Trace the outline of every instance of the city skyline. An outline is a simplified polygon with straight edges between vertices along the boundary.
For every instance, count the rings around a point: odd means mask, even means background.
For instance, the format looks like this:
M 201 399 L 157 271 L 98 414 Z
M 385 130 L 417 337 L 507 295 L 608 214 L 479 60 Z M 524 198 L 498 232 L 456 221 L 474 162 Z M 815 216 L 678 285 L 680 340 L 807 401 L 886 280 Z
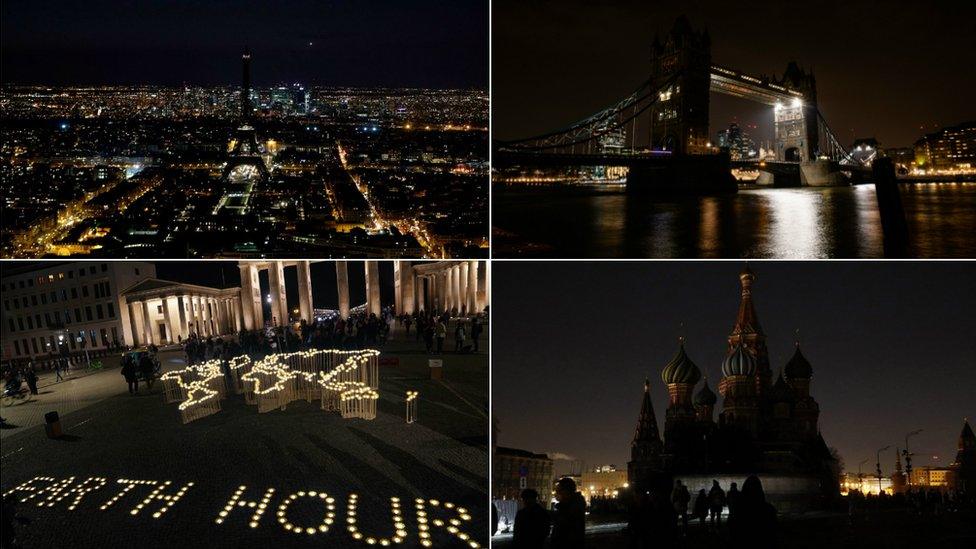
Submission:
M 661 431 L 668 397 L 660 372 L 678 349 L 678 337 L 684 335 L 686 351 L 716 392 L 739 297 L 737 274 L 742 263 L 613 263 L 533 263 L 515 275 L 509 262 L 494 266 L 494 311 L 495 340 L 493 407 L 498 445 L 582 459 L 588 467 L 611 463 L 625 468 L 638 416 L 645 377 L 650 378 L 652 399 Z M 873 468 L 876 448 L 892 445 L 881 467 L 888 473 L 894 466 L 894 448 L 902 447 L 905 433 L 924 428 L 911 442 L 915 465 L 949 466 L 955 455 L 955 447 L 964 416 L 973 419 L 965 388 L 976 382 L 965 358 L 976 350 L 967 335 L 973 327 L 960 320 L 974 304 L 972 292 L 965 292 L 968 270 L 965 264 L 797 263 L 750 264 L 757 277 L 753 290 L 756 313 L 766 333 L 773 378 L 792 356 L 796 329 L 803 353 L 814 369 L 810 391 L 820 404 L 820 427 L 828 446 L 838 448 L 847 470 L 857 471 L 859 461 L 870 458 L 866 471 Z M 556 471 L 566 473 L 570 463 L 557 461 Z M 919 379 L 917 368 L 933 374 Z M 622 305 L 634 313 L 621 314 Z
M 396 2 L 320 2 L 297 0 L 280 5 L 253 1 L 192 3 L 180 6 L 154 1 L 133 4 L 104 0 L 93 2 L 5 2 L 2 11 L 4 83 L 59 85 L 122 85 L 145 84 L 173 86 L 229 84 L 238 81 L 230 63 L 245 45 L 264 60 L 254 81 L 257 86 L 298 82 L 310 85 L 380 87 L 487 88 L 487 2 L 480 1 L 453 2 L 450 10 L 433 1 L 413 2 L 409 6 Z
M 921 19 L 911 10 L 898 10 L 882 2 L 861 0 L 836 9 L 826 6 L 802 10 L 777 2 L 750 3 L 750 10 L 728 2 L 700 2 L 678 5 L 635 2 L 597 3 L 573 2 L 545 3 L 494 2 L 493 11 L 495 34 L 493 44 L 493 127 L 496 139 L 508 140 L 531 136 L 565 126 L 627 95 L 649 75 L 650 49 L 656 33 L 663 38 L 677 17 L 685 14 L 696 28 L 707 29 L 711 36 L 714 62 L 753 74 L 781 75 L 791 60 L 816 74 L 820 107 L 846 145 L 856 138 L 875 137 L 886 147 L 906 147 L 925 134 L 972 119 L 974 113 L 964 96 L 953 91 L 976 86 L 974 73 L 950 69 L 975 64 L 976 45 L 964 22 L 972 19 L 974 6 L 937 3 Z M 770 139 L 772 115 L 768 108 L 734 98 L 714 96 L 711 108 L 712 129 L 716 131 L 735 121 L 744 127 L 758 126 L 760 139 Z M 926 48 L 917 44 L 936 44 L 954 60 L 955 65 L 932 61 Z M 611 39 L 604 34 L 606 28 L 614 29 Z

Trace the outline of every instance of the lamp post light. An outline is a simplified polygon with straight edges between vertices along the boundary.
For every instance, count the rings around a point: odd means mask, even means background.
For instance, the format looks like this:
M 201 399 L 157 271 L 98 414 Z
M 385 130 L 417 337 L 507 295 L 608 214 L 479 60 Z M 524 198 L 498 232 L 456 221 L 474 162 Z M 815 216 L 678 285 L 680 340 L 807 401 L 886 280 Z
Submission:
M 905 471 L 908 487 L 911 487 L 911 474 L 912 470 L 911 459 L 913 454 L 909 450 L 908 442 L 910 437 L 919 434 L 923 429 L 919 429 L 906 434 L 905 439 L 905 447 L 903 453 L 905 460 Z
M 877 453 L 876 472 L 878 481 L 879 493 L 879 497 L 883 491 L 882 488 L 882 472 L 880 462 L 880 453 L 889 449 L 890 445 L 885 447 L 878 450 Z

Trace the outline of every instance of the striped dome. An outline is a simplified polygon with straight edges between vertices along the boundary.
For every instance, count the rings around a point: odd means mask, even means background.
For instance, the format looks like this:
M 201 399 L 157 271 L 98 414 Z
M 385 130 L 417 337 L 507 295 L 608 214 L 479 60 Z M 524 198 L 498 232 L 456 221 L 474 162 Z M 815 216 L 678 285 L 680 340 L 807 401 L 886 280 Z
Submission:
M 694 385 L 702 377 L 699 369 L 687 355 L 681 342 L 678 350 L 666 366 L 662 372 L 662 379 L 665 384 L 689 384 Z
M 784 370 L 787 378 L 792 379 L 808 379 L 812 377 L 812 366 L 803 355 L 801 351 L 798 343 L 797 343 L 794 354 L 786 365 Z
M 702 388 L 694 395 L 694 404 L 698 406 L 714 406 L 717 401 L 717 396 L 709 387 L 706 379 Z
M 756 359 L 748 351 L 743 348 L 741 344 L 737 344 L 725 359 L 722 366 L 723 374 L 727 377 L 740 375 L 749 376 L 754 374 L 756 370 Z

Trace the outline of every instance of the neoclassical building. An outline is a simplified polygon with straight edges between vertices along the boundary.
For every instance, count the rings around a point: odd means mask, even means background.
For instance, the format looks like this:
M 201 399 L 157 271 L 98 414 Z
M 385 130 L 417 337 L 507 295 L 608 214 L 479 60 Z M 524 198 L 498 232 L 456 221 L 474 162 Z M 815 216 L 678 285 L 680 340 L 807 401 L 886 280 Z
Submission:
M 669 483 L 675 478 L 683 478 L 693 493 L 700 488 L 709 488 L 713 478 L 719 479 L 725 489 L 735 480 L 741 488 L 745 475 L 759 474 L 772 500 L 782 507 L 808 508 L 838 492 L 837 465 L 818 429 L 819 405 L 809 392 L 814 370 L 797 343 L 793 355 L 773 380 L 764 332 L 754 308 L 752 292 L 757 276 L 747 268 L 740 274 L 741 298 L 735 323 L 726 340 L 726 355 L 716 393 L 688 354 L 682 339 L 677 350 L 661 371 L 661 379 L 667 388 L 669 398 L 661 437 L 651 400 L 650 381 L 646 381 L 628 472 L 631 485 L 643 490 Z M 723 401 L 716 417 L 715 413 L 720 395 Z
M 268 325 L 281 326 L 293 321 L 313 322 L 312 284 L 309 261 L 240 261 L 241 287 L 219 289 L 148 277 L 123 290 L 120 297 L 126 308 L 128 326 L 124 330 L 128 345 L 167 344 L 176 343 L 194 333 L 206 336 L 233 334 L 243 329 L 252 330 Z M 449 312 L 459 317 L 484 311 L 490 299 L 487 263 L 482 261 L 443 261 L 416 263 L 408 261 L 395 261 L 393 274 L 395 310 L 404 314 Z M 381 311 L 380 290 L 380 269 L 377 261 L 365 261 L 366 311 L 379 315 Z M 335 261 L 339 314 L 345 319 L 350 313 L 348 261 Z M 297 317 L 289 314 L 284 269 L 295 266 L 297 274 L 299 311 Z M 260 280 L 261 271 L 267 271 L 271 317 L 266 319 Z

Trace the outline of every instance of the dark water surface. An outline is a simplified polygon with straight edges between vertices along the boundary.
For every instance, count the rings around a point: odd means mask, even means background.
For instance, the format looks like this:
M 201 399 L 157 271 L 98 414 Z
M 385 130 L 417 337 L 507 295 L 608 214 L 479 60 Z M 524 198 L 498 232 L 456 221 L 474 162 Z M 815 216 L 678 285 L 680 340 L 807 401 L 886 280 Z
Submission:
M 630 258 L 883 258 L 882 232 L 874 185 L 862 185 L 853 187 L 743 190 L 732 196 L 672 198 L 631 195 L 621 192 L 591 192 L 560 189 L 513 190 L 495 187 L 493 198 L 493 257 Z M 910 253 L 919 258 L 976 258 L 976 183 L 928 183 L 900 185 L 911 238 Z

